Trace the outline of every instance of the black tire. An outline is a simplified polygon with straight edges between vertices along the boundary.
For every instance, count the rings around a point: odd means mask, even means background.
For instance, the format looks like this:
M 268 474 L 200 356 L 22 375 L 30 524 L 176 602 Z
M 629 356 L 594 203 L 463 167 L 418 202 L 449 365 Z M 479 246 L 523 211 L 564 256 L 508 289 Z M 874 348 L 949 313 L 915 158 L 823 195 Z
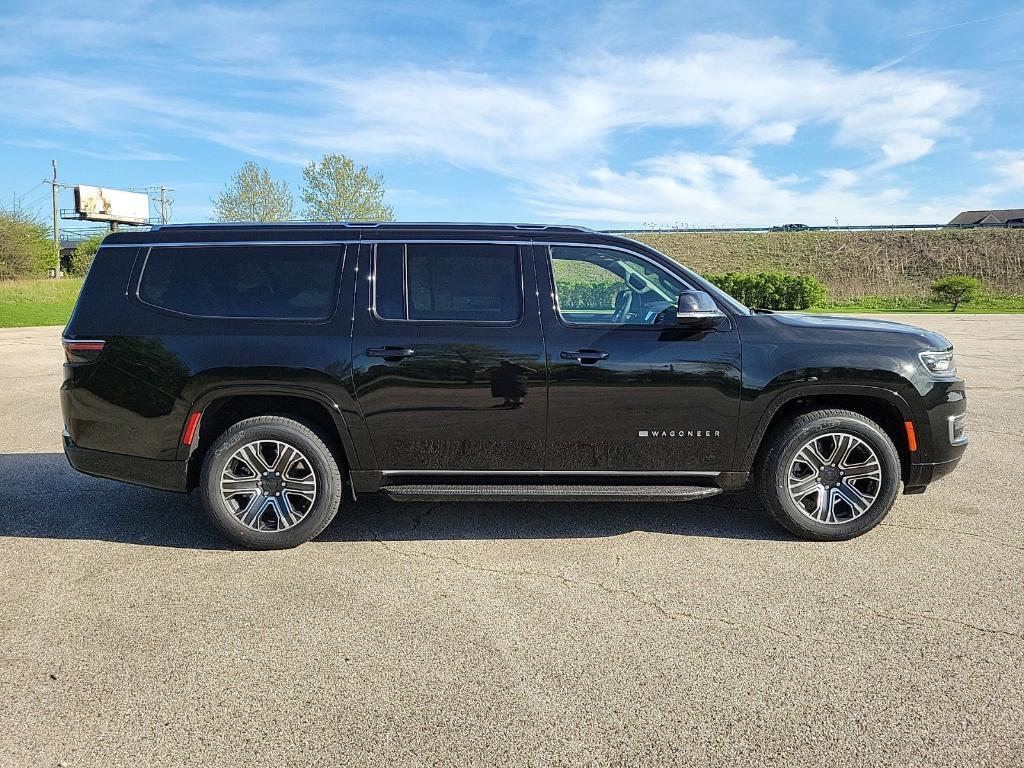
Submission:
M 281 416 L 261 416 L 240 421 L 225 431 L 215 442 L 203 461 L 199 486 L 205 510 L 213 525 L 235 543 L 250 549 L 264 550 L 292 548 L 314 538 L 324 530 L 339 511 L 343 488 L 343 482 L 337 459 L 322 438 L 303 423 Z M 307 507 L 301 508 L 305 503 L 301 497 L 291 497 L 295 502 L 289 502 L 302 516 L 297 523 L 284 522 L 270 509 L 252 523 L 258 527 L 269 526 L 272 520 L 278 525 L 291 525 L 280 530 L 258 530 L 242 522 L 231 505 L 245 506 L 247 497 L 242 495 L 226 501 L 221 491 L 221 481 L 225 468 L 236 452 L 255 441 L 268 441 L 263 450 L 271 451 L 274 447 L 269 441 L 275 441 L 297 449 L 308 462 L 308 467 L 301 461 L 291 466 L 314 475 L 315 495 Z
M 802 538 L 819 541 L 847 540 L 866 533 L 881 522 L 894 504 L 901 481 L 901 467 L 899 455 L 891 439 L 876 423 L 861 415 L 850 411 L 829 409 L 809 412 L 795 417 L 768 436 L 756 470 L 757 486 L 762 505 L 776 521 L 792 533 Z M 881 476 L 876 486 L 859 480 L 860 488 L 877 489 L 877 498 L 856 518 L 852 508 L 841 501 L 838 509 L 853 519 L 823 522 L 814 519 L 795 502 L 788 491 L 791 464 L 800 450 L 812 439 L 835 433 L 852 435 L 867 444 L 877 457 Z M 810 507 L 818 497 L 812 496 Z M 826 447 L 830 438 L 824 437 Z

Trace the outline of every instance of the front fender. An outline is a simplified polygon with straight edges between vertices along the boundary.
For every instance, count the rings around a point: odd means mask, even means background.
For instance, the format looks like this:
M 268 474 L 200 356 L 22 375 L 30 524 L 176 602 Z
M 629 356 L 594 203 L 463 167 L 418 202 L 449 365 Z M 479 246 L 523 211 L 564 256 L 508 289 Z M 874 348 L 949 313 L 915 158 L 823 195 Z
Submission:
M 741 418 L 741 424 L 747 425 L 746 434 L 738 435 L 736 471 L 750 472 L 762 441 L 773 419 L 784 406 L 798 399 L 814 397 L 840 397 L 844 396 L 872 398 L 894 406 L 899 412 L 903 420 L 921 424 L 924 415 L 916 413 L 904 396 L 893 389 L 870 384 L 822 383 L 805 379 L 783 386 L 767 398 L 764 403 Z M 906 387 L 914 388 L 909 381 L 903 380 Z

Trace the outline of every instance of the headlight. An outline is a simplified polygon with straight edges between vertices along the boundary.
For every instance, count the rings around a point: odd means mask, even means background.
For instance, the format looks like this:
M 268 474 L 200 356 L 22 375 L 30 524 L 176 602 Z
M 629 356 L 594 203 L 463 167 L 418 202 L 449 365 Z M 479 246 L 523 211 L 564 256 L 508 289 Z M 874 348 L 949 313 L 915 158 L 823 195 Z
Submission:
M 919 358 L 924 366 L 934 375 L 939 376 L 948 376 L 956 373 L 956 367 L 952 349 L 944 351 L 931 351 L 919 353 Z

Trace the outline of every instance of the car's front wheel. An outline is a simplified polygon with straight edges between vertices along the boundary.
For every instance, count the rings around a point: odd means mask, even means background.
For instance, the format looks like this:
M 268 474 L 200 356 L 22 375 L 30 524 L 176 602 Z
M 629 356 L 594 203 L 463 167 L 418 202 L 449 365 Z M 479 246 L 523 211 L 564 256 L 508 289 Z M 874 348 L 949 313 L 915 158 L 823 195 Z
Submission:
M 321 437 L 303 423 L 280 416 L 260 416 L 238 422 L 218 437 L 203 461 L 200 488 L 205 510 L 213 524 L 235 543 L 254 549 L 281 549 L 293 547 L 312 539 L 324 530 L 339 510 L 343 483 L 336 459 Z
M 763 505 L 781 525 L 800 537 L 816 540 L 842 540 L 861 535 L 880 523 L 894 504 L 902 477 L 899 455 L 890 437 L 874 422 L 860 414 L 843 410 L 819 410 L 800 415 L 770 435 L 757 470 L 759 491 Z

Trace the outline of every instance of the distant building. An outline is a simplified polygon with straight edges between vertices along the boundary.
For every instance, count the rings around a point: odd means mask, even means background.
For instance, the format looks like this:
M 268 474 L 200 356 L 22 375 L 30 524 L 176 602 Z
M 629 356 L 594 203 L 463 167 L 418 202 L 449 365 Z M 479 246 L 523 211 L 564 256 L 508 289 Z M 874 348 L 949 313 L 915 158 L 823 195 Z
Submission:
M 961 212 L 949 222 L 950 225 L 973 226 L 1005 226 L 1007 221 L 1024 219 L 1024 209 L 1005 209 L 1003 210 L 988 210 L 966 211 Z

